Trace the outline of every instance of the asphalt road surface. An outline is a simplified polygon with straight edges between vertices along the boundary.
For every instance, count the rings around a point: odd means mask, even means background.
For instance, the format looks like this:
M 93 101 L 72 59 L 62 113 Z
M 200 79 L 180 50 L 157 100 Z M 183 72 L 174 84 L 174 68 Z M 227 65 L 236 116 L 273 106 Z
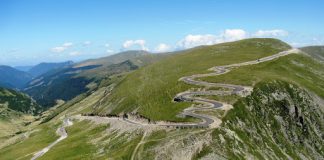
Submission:
M 160 126 L 182 128 L 207 128 L 212 126 L 212 124 L 217 122 L 213 118 L 209 116 L 204 114 L 199 114 L 195 111 L 200 111 L 214 109 L 218 109 L 230 105 L 225 103 L 196 96 L 205 95 L 221 95 L 219 96 L 234 95 L 245 96 L 249 95 L 253 88 L 249 86 L 245 86 L 229 84 L 217 83 L 212 83 L 199 80 L 199 78 L 205 77 L 216 76 L 228 73 L 234 68 L 237 68 L 243 66 L 252 65 L 272 60 L 284 56 L 294 53 L 300 53 L 301 51 L 297 49 L 291 49 L 286 51 L 285 51 L 266 57 L 255 60 L 235 64 L 220 66 L 216 66 L 209 69 L 212 73 L 202 74 L 197 74 L 180 78 L 179 80 L 191 85 L 194 85 L 206 87 L 211 87 L 222 88 L 219 90 L 195 91 L 188 91 L 182 92 L 176 95 L 174 99 L 175 102 L 192 102 L 204 104 L 205 107 L 191 107 L 184 110 L 180 115 L 186 116 L 190 116 L 196 118 L 201 119 L 201 122 L 197 123 L 181 123 L 159 124 L 155 124 Z M 121 119 L 126 122 L 131 124 L 142 125 L 148 125 L 141 122 L 134 121 L 127 118 Z
M 202 127 L 206 128 L 210 126 L 215 121 L 207 115 L 194 113 L 198 110 L 202 110 L 215 109 L 220 108 L 227 104 L 223 102 L 219 102 L 214 100 L 206 99 L 199 97 L 195 96 L 202 95 L 232 95 L 237 94 L 235 95 L 245 96 L 252 91 L 252 87 L 236 85 L 231 84 L 213 83 L 198 80 L 196 79 L 204 77 L 215 76 L 225 74 L 231 71 L 231 69 L 243 66 L 252 65 L 272 60 L 293 53 L 297 53 L 301 52 L 297 49 L 292 49 L 290 50 L 281 52 L 274 55 L 251 61 L 241 63 L 222 66 L 217 66 L 209 69 L 213 73 L 202 74 L 198 74 L 190 76 L 180 78 L 179 80 L 184 82 L 188 84 L 200 86 L 211 87 L 225 88 L 227 90 L 211 91 L 194 91 L 196 92 L 189 91 L 183 92 L 178 94 L 174 99 L 177 102 L 185 101 L 188 102 L 193 102 L 205 104 L 208 104 L 208 107 L 201 107 L 197 108 L 185 109 L 182 113 L 182 115 L 194 117 L 202 120 L 202 123 L 192 124 L 169 124 L 164 126 L 173 127 L 185 128 L 188 127 L 195 127 L 199 128 Z

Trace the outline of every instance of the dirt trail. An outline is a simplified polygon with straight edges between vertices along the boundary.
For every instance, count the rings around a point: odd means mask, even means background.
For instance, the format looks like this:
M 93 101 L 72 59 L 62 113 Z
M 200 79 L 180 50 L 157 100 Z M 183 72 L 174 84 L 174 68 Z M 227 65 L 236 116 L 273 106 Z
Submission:
M 67 118 L 63 120 L 63 122 L 62 126 L 57 129 L 56 133 L 61 136 L 59 137 L 61 138 L 59 138 L 48 146 L 38 152 L 33 155 L 35 156 L 30 159 L 33 160 L 34 160 L 42 156 L 47 152 L 55 145 L 64 139 L 68 137 L 68 135 L 65 129 L 65 127 L 67 127 L 73 125 L 73 122 L 68 118 Z
M 145 143 L 144 140 L 147 134 L 148 133 L 144 131 L 143 135 L 140 141 L 135 148 L 132 154 L 131 159 L 132 160 L 134 160 L 136 155 L 137 155 L 138 150 L 141 145 Z

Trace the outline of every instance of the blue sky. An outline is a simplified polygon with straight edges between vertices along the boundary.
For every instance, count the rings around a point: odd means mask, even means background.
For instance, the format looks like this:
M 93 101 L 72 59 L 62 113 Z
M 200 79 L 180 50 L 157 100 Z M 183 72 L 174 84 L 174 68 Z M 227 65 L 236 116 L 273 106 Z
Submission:
M 273 37 L 281 39 L 295 46 L 316 45 L 324 44 L 324 23 L 323 19 L 324 13 L 324 2 L 308 0 L 273 0 L 269 1 L 253 0 L 245 1 L 239 0 L 131 0 L 30 0 L 0 0 L 0 64 L 11 65 L 30 65 L 45 61 L 52 62 L 70 60 L 77 61 L 104 56 L 131 49 L 144 49 L 153 52 L 162 52 L 189 48 L 204 44 L 212 44 L 252 37 Z

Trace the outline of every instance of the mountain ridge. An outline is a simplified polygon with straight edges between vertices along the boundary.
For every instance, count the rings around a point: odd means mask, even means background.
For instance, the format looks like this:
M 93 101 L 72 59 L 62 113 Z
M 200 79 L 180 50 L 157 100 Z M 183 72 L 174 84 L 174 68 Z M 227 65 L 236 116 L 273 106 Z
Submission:
M 0 84 L 4 85 L 1 87 L 13 88 L 17 89 L 21 88 L 32 79 L 32 76 L 26 72 L 20 71 L 12 67 L 3 65 L 0 65 Z

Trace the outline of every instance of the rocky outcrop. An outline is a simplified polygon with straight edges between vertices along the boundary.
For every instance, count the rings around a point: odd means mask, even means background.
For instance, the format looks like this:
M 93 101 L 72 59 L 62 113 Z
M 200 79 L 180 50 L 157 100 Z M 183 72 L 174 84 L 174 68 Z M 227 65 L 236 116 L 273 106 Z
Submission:
M 213 136 L 214 141 L 212 146 L 216 146 L 214 152 L 229 158 L 249 159 L 247 158 L 257 159 L 324 159 L 324 129 L 323 104 L 318 104 L 310 94 L 296 85 L 281 81 L 260 82 L 254 89 L 251 95 L 239 101 L 234 105 L 234 109 L 228 113 L 221 128 L 214 131 Z

